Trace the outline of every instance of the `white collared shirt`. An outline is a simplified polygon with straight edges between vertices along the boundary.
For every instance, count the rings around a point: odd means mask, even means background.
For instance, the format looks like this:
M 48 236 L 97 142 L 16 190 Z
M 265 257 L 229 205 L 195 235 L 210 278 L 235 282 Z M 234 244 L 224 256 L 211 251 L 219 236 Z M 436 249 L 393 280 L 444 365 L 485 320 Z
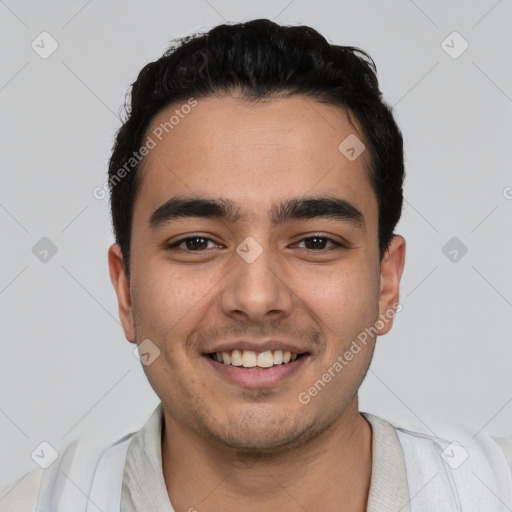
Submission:
M 161 444 L 163 413 L 161 402 L 154 411 L 148 421 L 130 440 L 123 471 L 121 501 L 121 512 L 174 512 L 167 492 L 162 469 Z M 408 483 L 403 450 L 399 440 L 395 427 L 385 420 L 369 413 L 361 412 L 372 427 L 372 471 L 367 512 L 411 512 Z M 39 469 L 28 473 L 5 489 L 0 495 L 0 512 L 35 512 L 43 471 Z M 512 439 L 493 438 L 500 448 L 512 473 Z

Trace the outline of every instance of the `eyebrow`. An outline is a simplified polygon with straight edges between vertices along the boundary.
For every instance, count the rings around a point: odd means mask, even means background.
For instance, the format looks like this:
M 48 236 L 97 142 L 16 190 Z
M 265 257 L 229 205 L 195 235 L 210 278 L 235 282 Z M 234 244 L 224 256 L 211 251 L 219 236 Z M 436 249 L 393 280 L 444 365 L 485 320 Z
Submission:
M 360 229 L 365 229 L 364 217 L 361 211 L 347 200 L 333 196 L 321 196 L 319 197 L 298 197 L 286 200 L 277 205 L 273 205 L 271 209 L 271 221 L 274 226 L 294 220 L 307 220 L 320 218 L 336 220 L 349 223 Z M 240 208 L 234 201 L 223 198 L 191 197 L 177 196 L 168 200 L 154 211 L 149 220 L 149 225 L 152 230 L 162 225 L 177 219 L 192 218 L 219 219 L 231 223 L 235 223 L 241 219 Z

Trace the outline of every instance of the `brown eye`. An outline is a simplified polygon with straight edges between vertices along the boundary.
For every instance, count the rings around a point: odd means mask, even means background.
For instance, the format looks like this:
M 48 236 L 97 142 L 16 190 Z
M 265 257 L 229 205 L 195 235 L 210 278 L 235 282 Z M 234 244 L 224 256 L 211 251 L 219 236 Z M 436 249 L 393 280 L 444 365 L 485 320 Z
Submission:
M 327 237 L 317 236 L 312 237 L 304 238 L 299 243 L 305 242 L 305 248 L 311 250 L 325 250 L 330 248 L 328 246 L 326 249 L 325 245 L 330 242 L 333 246 L 338 247 L 343 247 L 343 244 L 339 243 L 332 239 Z
M 188 251 L 195 252 L 199 252 L 208 248 L 208 243 L 213 241 L 208 238 L 199 236 L 190 237 L 184 238 L 166 246 L 170 249 L 175 248 L 182 249 Z M 185 247 L 179 247 L 184 246 Z

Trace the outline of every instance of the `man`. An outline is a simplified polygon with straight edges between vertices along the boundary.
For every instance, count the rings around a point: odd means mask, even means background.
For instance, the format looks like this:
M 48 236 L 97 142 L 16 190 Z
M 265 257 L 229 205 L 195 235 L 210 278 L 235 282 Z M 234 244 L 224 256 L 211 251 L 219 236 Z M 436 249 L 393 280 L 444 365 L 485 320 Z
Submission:
M 359 412 L 357 393 L 370 365 L 377 337 L 389 331 L 399 307 L 399 286 L 405 259 L 405 239 L 393 232 L 401 214 L 404 173 L 402 137 L 389 108 L 383 103 L 371 57 L 356 48 L 331 45 L 311 27 L 282 27 L 265 19 L 217 27 L 206 34 L 186 39 L 142 70 L 133 86 L 129 115 L 118 133 L 109 168 L 112 213 L 116 243 L 109 248 L 108 261 L 125 336 L 138 347 L 146 374 L 161 403 L 143 428 L 105 449 L 85 439 L 71 445 L 42 476 L 34 471 L 4 502 L 13 504 L 17 492 L 27 502 L 16 510 L 60 511 L 259 512 L 264 510 L 365 512 L 504 511 L 512 507 L 512 442 L 481 434 L 465 446 L 422 432 L 400 429 L 371 414 Z

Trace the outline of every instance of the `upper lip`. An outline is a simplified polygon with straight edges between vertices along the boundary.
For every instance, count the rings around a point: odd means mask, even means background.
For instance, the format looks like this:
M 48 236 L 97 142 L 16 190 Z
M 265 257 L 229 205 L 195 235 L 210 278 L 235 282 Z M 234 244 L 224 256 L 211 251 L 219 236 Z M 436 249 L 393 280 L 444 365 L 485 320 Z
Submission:
M 209 354 L 219 352 L 228 352 L 236 349 L 243 350 L 248 350 L 256 352 L 264 352 L 274 350 L 288 351 L 295 354 L 302 354 L 308 351 L 294 344 L 283 342 L 276 340 L 255 341 L 239 340 L 237 341 L 227 342 L 211 347 L 207 348 L 205 354 Z

